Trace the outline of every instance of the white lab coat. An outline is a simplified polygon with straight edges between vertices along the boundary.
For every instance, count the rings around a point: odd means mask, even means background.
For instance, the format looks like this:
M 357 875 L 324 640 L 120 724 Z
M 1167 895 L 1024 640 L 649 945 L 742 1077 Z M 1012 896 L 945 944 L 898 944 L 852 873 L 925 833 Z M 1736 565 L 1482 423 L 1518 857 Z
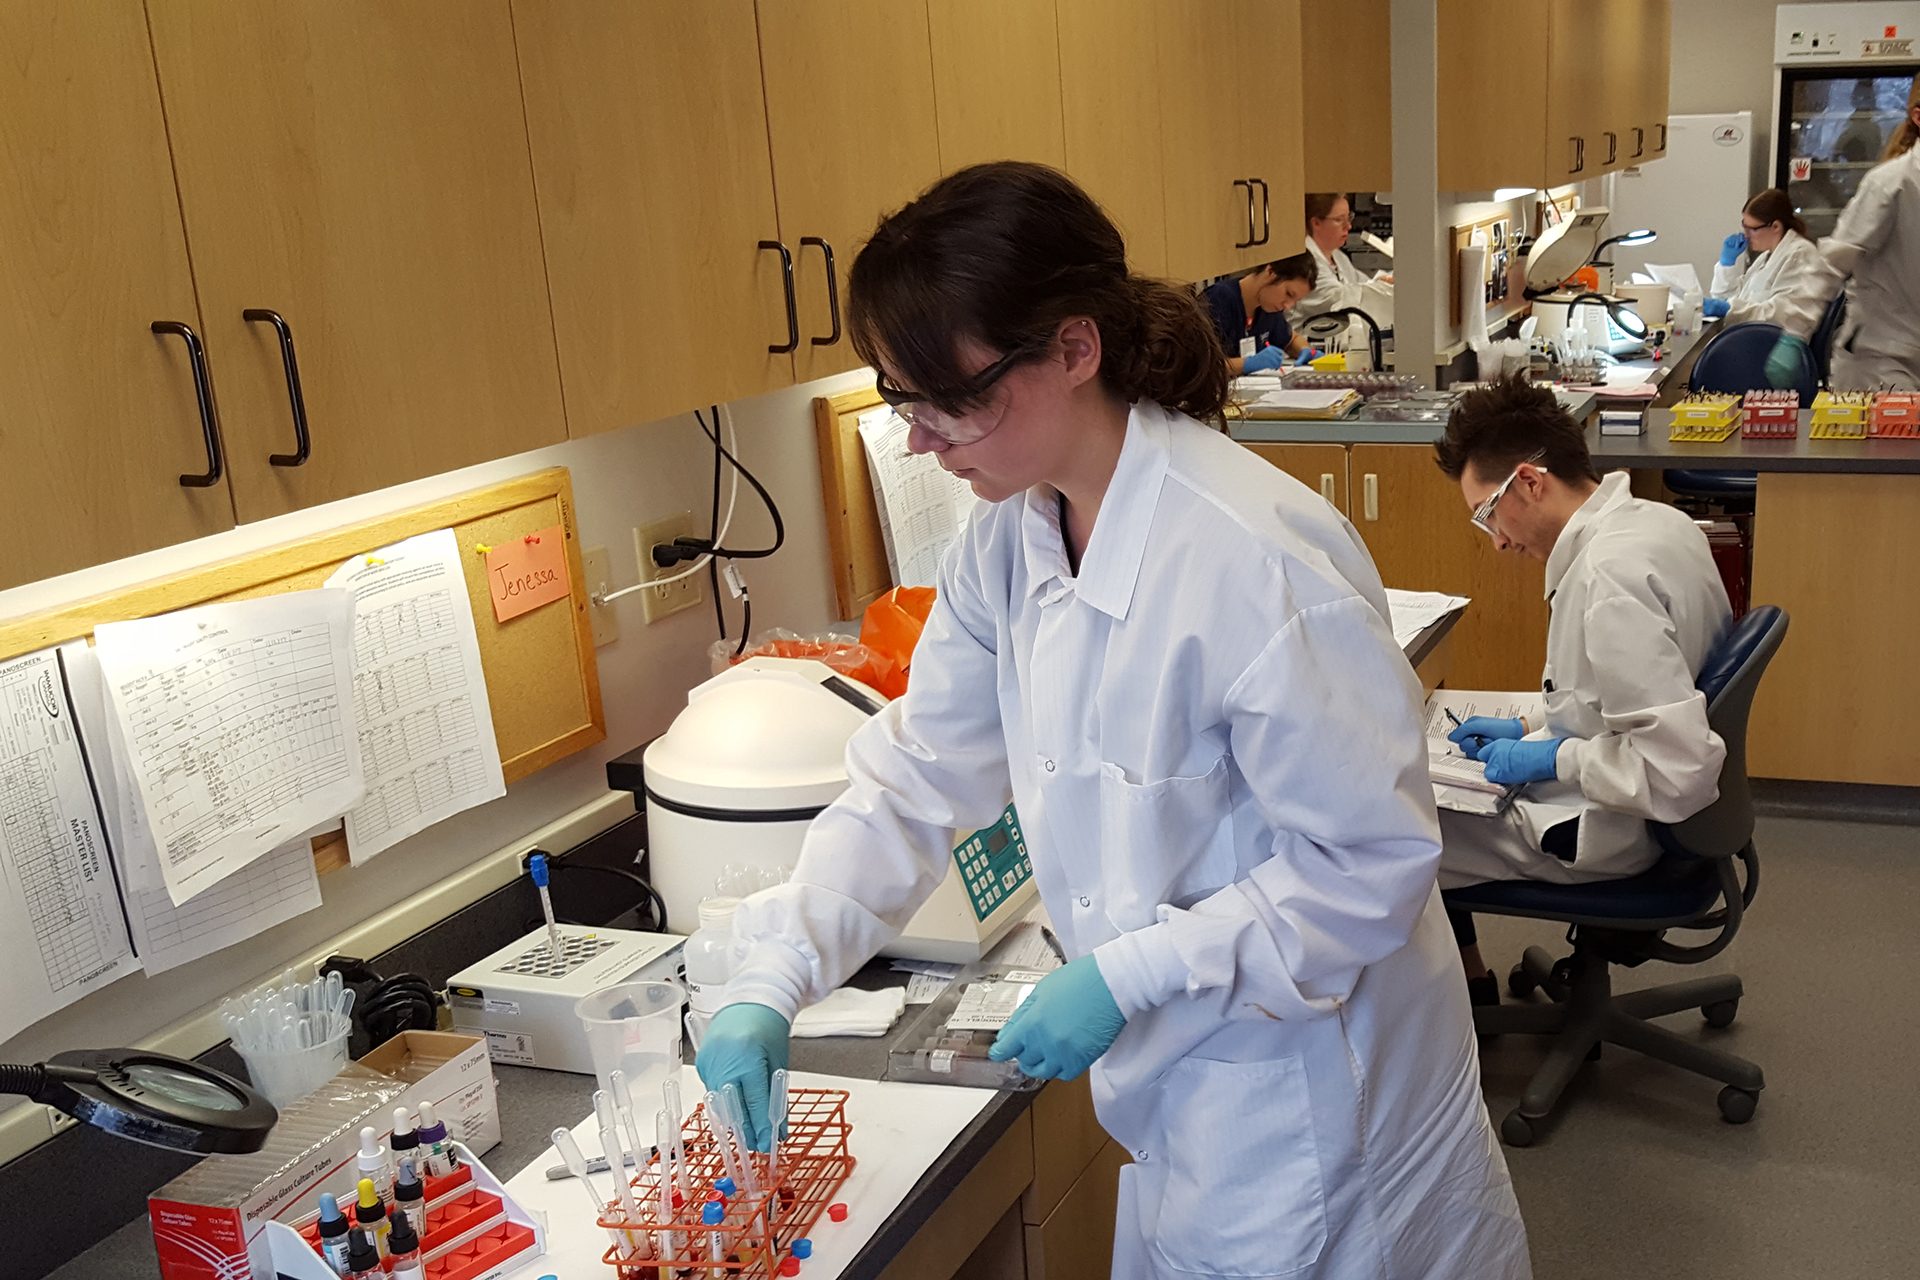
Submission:
M 1875 389 L 1889 384 L 1906 389 L 1920 389 L 1920 146 L 1869 171 L 1840 217 L 1833 234 L 1820 242 L 1821 262 L 1782 308 L 1781 325 L 1804 339 L 1812 337 L 1827 303 L 1846 284 L 1848 311 L 1832 353 L 1832 383 L 1839 389 Z
M 942 570 L 938 599 L 919 644 L 911 689 L 849 742 L 849 791 L 814 822 L 791 882 L 744 901 L 735 920 L 746 958 L 727 995 L 790 1013 L 839 984 L 902 927 L 951 866 L 952 833 L 993 822 L 1012 790 L 1040 891 L 1068 957 L 1093 954 L 1129 1023 L 1092 1073 L 1101 1122 L 1133 1155 L 1121 1178 L 1114 1275 L 1129 1278 L 1208 1275 L 1501 1280 L 1529 1275 L 1524 1232 L 1480 1095 L 1472 1024 L 1434 881 L 1439 846 L 1420 732 L 1418 683 L 1392 639 L 1379 579 L 1354 529 L 1318 496 L 1193 420 L 1144 404 L 1133 409 L 1120 458 L 1077 577 L 1066 564 L 1055 493 L 1045 488 L 976 512 Z
M 1711 296 L 1729 301 L 1727 324 L 1778 322 L 1783 301 L 1806 284 L 1809 277 L 1822 270 L 1819 250 L 1813 241 L 1788 228 L 1776 248 L 1757 255 L 1749 266 L 1743 259 L 1730 266 L 1716 263 L 1712 281 Z
M 1698 672 L 1732 620 L 1729 602 L 1704 536 L 1689 517 L 1667 505 L 1633 497 L 1626 471 L 1608 475 L 1565 526 L 1548 559 L 1545 578 L 1550 615 L 1543 683 L 1547 725 L 1529 736 L 1565 738 L 1556 756 L 1558 779 L 1533 785 L 1502 819 L 1446 813 L 1440 884 L 1449 888 L 1490 879 L 1525 878 L 1567 882 L 1622 877 L 1646 870 L 1660 855 L 1646 823 L 1687 818 L 1715 800 L 1726 744 L 1708 725 L 1705 696 L 1695 688 Z M 1578 819 L 1577 857 L 1569 864 L 1540 851 L 1546 830 L 1567 819 Z
M 1336 309 L 1354 307 L 1369 311 L 1384 329 L 1391 327 L 1391 316 L 1377 315 L 1378 307 L 1367 307 L 1366 282 L 1371 278 L 1356 267 L 1344 250 L 1336 249 L 1330 256 L 1310 237 L 1306 237 L 1305 246 L 1317 266 L 1314 288 L 1294 308 L 1295 322 Z

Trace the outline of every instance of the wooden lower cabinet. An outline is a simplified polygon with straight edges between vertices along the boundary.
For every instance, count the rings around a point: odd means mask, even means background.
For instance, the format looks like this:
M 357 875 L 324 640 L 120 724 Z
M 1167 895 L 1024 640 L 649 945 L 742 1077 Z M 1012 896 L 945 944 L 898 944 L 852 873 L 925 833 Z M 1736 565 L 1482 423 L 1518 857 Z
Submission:
M 1104 1280 L 1111 1272 L 1119 1171 L 1127 1162 L 1127 1152 L 1109 1140 L 1043 1223 L 1026 1225 L 1026 1280 Z
M 1327 501 L 1344 514 L 1350 514 L 1347 446 L 1338 444 L 1249 442 L 1245 447 L 1307 486 L 1320 492 Z

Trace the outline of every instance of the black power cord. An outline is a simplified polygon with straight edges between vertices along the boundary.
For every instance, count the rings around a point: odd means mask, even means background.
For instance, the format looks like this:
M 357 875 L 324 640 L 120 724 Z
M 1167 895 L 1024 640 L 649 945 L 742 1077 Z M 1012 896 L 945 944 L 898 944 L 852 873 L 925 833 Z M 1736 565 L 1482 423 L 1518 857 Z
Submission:
M 343 983 L 356 992 L 352 1020 L 366 1035 L 366 1051 L 378 1046 L 405 1030 L 433 1030 L 437 1024 L 439 996 L 427 980 L 415 973 L 403 973 L 385 978 L 359 958 L 336 955 L 328 958 L 320 968 L 321 974 L 340 972 Z
M 765 486 L 724 445 L 719 435 L 720 411 L 718 404 L 708 407 L 713 420 L 711 426 L 702 411 L 693 411 L 696 422 L 715 448 L 709 535 L 706 539 L 679 537 L 668 543 L 656 544 L 650 551 L 656 567 L 665 568 L 709 555 L 708 574 L 714 601 L 717 628 L 722 641 L 729 636 L 720 590 L 720 560 L 767 558 L 777 552 L 784 545 L 785 531 L 781 512 Z M 719 504 L 723 461 L 732 465 L 761 498 L 774 525 L 773 541 L 768 547 L 747 549 L 730 548 L 719 545 Z M 751 631 L 751 598 L 737 578 L 729 581 L 739 585 L 743 606 L 740 637 L 733 654 L 737 657 L 744 653 Z
M 663 897 L 646 878 L 627 868 L 592 862 L 577 862 L 547 854 L 547 865 L 551 872 L 566 870 L 598 873 L 623 879 L 638 888 L 642 895 L 642 903 L 632 909 L 641 914 L 640 921 L 648 931 L 663 933 L 668 931 L 667 909 Z M 544 928 L 546 918 L 542 915 L 527 921 L 529 930 Z M 527 856 L 545 851 L 533 849 L 521 860 L 524 870 Z M 575 920 L 566 923 L 581 923 Z

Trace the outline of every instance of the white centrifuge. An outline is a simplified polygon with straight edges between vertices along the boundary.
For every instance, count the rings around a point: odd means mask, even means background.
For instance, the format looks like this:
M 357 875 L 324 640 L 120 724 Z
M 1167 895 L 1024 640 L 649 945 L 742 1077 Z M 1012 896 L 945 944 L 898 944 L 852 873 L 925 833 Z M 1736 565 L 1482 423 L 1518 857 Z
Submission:
M 691 928 L 701 899 L 715 895 L 715 879 L 729 866 L 791 870 L 811 820 L 846 789 L 845 750 L 850 736 L 887 705 L 884 696 L 813 659 L 760 658 L 746 660 L 696 687 L 669 730 L 645 749 L 643 759 L 650 874 L 676 928 Z M 1011 805 L 992 828 L 956 835 L 949 874 L 886 954 L 930 960 L 975 960 L 1025 914 L 1035 894 L 1026 846 Z

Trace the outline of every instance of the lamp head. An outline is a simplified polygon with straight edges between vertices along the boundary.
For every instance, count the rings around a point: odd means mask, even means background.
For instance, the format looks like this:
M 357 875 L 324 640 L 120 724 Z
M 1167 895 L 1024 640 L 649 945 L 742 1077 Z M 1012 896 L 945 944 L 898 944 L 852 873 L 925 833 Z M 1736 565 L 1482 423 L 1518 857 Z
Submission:
M 237 1154 L 260 1150 L 279 1116 L 272 1104 L 245 1084 L 198 1062 L 135 1049 L 71 1050 L 35 1066 L 0 1065 L 0 1093 L 21 1094 L 112 1135 L 168 1149 L 205 1154 Z

